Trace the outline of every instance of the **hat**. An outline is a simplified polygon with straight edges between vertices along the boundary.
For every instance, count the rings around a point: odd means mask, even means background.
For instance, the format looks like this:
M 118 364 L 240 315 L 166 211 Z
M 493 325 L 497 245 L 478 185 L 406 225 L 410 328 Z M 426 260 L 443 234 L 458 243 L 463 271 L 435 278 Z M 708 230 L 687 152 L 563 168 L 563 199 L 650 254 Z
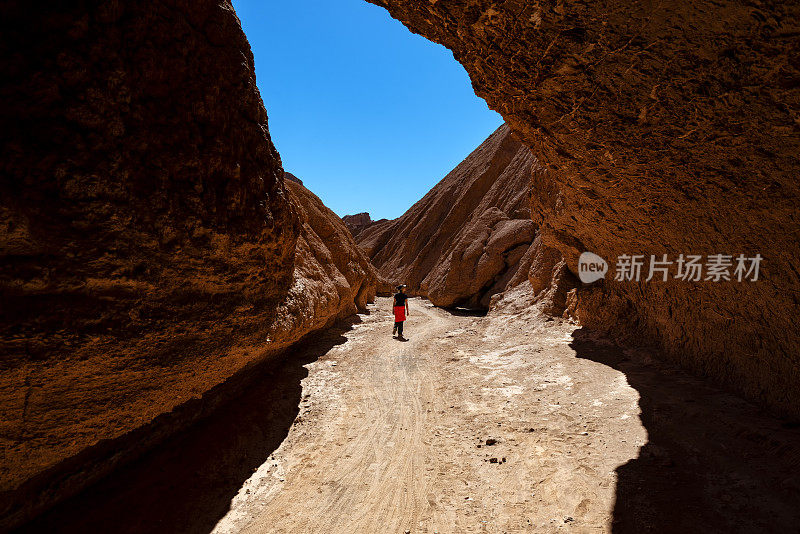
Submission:
M 402 289 L 403 288 L 408 287 L 404 284 L 401 284 L 396 287 L 396 288 L 398 291 Z

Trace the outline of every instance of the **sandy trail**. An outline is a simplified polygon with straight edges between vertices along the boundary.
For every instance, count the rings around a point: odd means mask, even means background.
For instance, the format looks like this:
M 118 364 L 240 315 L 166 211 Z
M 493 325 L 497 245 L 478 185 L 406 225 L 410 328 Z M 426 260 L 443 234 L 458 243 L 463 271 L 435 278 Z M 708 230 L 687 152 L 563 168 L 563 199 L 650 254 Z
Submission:
M 376 310 L 377 317 L 369 317 L 362 334 L 352 337 L 350 347 L 341 346 L 337 364 L 346 373 L 341 404 L 332 417 L 309 420 L 309 424 L 323 428 L 305 429 L 289 439 L 279 456 L 286 464 L 286 482 L 264 505 L 250 531 L 351 533 L 356 532 L 401 532 L 417 522 L 425 506 L 428 487 L 425 464 L 430 455 L 430 440 L 425 440 L 431 426 L 431 409 L 434 399 L 434 371 L 430 357 L 432 342 L 441 338 L 453 321 L 446 314 L 416 302 L 411 305 L 415 325 L 410 341 L 402 342 L 390 338 L 391 319 Z M 330 383 L 318 387 L 331 387 Z
M 272 470 L 254 474 L 234 501 L 231 512 L 217 524 L 216 532 L 324 532 L 328 533 L 379 532 L 498 532 L 540 527 L 559 529 L 576 521 L 601 525 L 609 523 L 614 486 L 609 476 L 616 466 L 633 457 L 646 436 L 635 418 L 626 423 L 621 412 L 636 409 L 635 392 L 624 386 L 624 378 L 616 376 L 603 385 L 603 396 L 613 395 L 619 413 L 611 427 L 631 434 L 616 445 L 613 460 L 579 452 L 594 441 L 584 435 L 589 425 L 569 415 L 552 416 L 570 402 L 573 379 L 556 360 L 559 356 L 575 358 L 566 344 L 574 327 L 562 322 L 541 321 L 528 340 L 517 335 L 505 338 L 506 329 L 491 331 L 487 319 L 446 312 L 414 298 L 407 327 L 408 343 L 390 339 L 391 324 L 388 302 L 381 301 L 348 338 L 348 343 L 335 348 L 314 364 L 304 387 L 307 405 L 305 414 L 273 456 Z M 587 471 L 603 485 L 590 490 L 591 499 L 575 497 L 587 494 Z M 549 358 L 543 361 L 535 356 L 548 351 Z M 594 457 L 590 465 L 574 465 Z
M 743 401 L 644 354 L 625 351 L 593 338 L 565 320 L 547 318 L 529 305 L 523 289 L 509 294 L 503 307 L 486 317 L 446 312 L 420 299 L 411 299 L 406 343 L 391 339 L 390 300 L 381 299 L 351 327 L 323 335 L 254 388 L 187 433 L 170 440 L 159 449 L 98 486 L 63 505 L 31 527 L 31 531 L 319 533 L 488 532 L 791 532 L 800 524 L 800 432 Z
M 636 459 L 649 437 L 640 417 L 640 396 L 620 370 L 591 359 L 591 354 L 628 360 L 617 348 L 591 341 L 575 343 L 575 326 L 559 320 L 550 320 L 533 310 L 519 316 L 519 308 L 485 318 L 452 314 L 413 298 L 407 329 L 410 341 L 403 343 L 390 339 L 389 301 L 380 301 L 343 344 L 316 362 L 304 387 L 310 408 L 273 456 L 282 478 L 257 475 L 249 481 L 250 493 L 235 499 L 230 513 L 217 524 L 216 532 L 306 532 L 345 533 L 409 532 L 623 531 L 734 531 L 756 525 L 752 513 L 765 525 L 793 521 L 792 496 L 747 475 L 764 500 L 754 505 L 724 481 L 700 480 L 675 466 L 676 462 L 696 472 L 692 463 L 709 463 L 704 451 L 667 450 L 655 445 L 656 484 L 651 480 L 632 481 L 653 496 L 630 504 L 616 506 L 618 468 Z M 676 372 L 685 385 L 670 395 L 678 397 L 686 388 L 743 411 L 742 417 L 759 417 L 755 451 L 766 442 L 765 434 L 774 432 L 790 450 L 798 438 L 741 401 Z M 719 438 L 732 442 L 705 444 L 711 455 L 736 456 L 741 442 L 726 433 Z M 654 384 L 665 370 L 644 356 L 635 370 L 649 369 Z M 315 380 L 315 369 L 331 365 L 329 358 L 336 358 L 335 375 Z M 675 505 L 690 510 L 686 518 L 670 518 Z M 773 481 L 786 482 L 776 465 L 770 465 Z M 738 476 L 730 465 L 719 465 L 719 471 Z M 669 487 L 671 476 L 684 485 Z M 785 462 L 798 460 L 790 451 Z M 713 433 L 702 420 L 696 423 Z

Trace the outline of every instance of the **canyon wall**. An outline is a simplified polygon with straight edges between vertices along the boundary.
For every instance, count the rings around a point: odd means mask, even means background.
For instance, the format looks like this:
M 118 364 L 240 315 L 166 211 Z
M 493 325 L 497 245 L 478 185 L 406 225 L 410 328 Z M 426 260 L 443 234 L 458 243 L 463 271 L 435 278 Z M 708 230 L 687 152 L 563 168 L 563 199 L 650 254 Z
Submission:
M 532 171 L 539 166 L 528 148 L 515 139 L 507 125 L 502 125 L 461 163 L 398 219 L 372 225 L 357 234 L 357 241 L 384 277 L 395 283 L 407 283 L 409 293 L 426 295 L 435 305 L 487 308 L 492 295 L 502 292 L 520 268 L 528 268 L 521 261 L 534 240 L 536 227 L 530 216 L 529 182 Z
M 334 231 L 338 240 L 348 233 L 338 219 L 308 193 L 291 186 L 287 197 L 279 155 L 270 140 L 266 113 L 256 87 L 252 53 L 231 5 L 226 2 L 172 0 L 158 3 L 74 2 L 41 6 L 11 0 L 0 3 L 0 68 L 4 74 L 0 94 L 0 389 L 0 530 L 83 486 L 187 423 L 213 403 L 207 393 L 253 365 L 265 362 L 308 333 L 356 311 L 374 292 L 374 274 L 351 240 L 325 246 L 321 242 Z
M 614 281 L 614 271 L 603 281 L 577 289 L 571 308 L 583 324 L 608 332 L 620 339 L 656 345 L 677 362 L 788 415 L 800 417 L 800 298 L 798 202 L 800 195 L 800 4 L 766 1 L 744 3 L 739 1 L 646 3 L 614 0 L 596 2 L 455 0 L 416 2 L 405 0 L 372 0 L 415 32 L 449 48 L 470 75 L 475 92 L 500 114 L 546 169 L 532 175 L 532 215 L 544 244 L 559 250 L 572 274 L 578 272 L 578 255 L 585 250 L 597 253 L 613 264 L 620 255 L 667 255 L 674 261 L 680 254 L 708 256 L 717 254 L 763 258 L 758 281 L 645 281 L 647 264 L 641 281 Z
M 301 221 L 301 229 L 296 248 L 297 252 L 294 269 L 294 281 L 281 307 L 276 326 L 287 335 L 299 336 L 313 330 L 331 326 L 336 319 L 342 319 L 366 309 L 367 303 L 374 302 L 378 282 L 376 270 L 359 248 L 343 221 L 316 196 L 302 185 L 293 181 L 286 181 L 285 185 L 291 199 L 298 211 Z

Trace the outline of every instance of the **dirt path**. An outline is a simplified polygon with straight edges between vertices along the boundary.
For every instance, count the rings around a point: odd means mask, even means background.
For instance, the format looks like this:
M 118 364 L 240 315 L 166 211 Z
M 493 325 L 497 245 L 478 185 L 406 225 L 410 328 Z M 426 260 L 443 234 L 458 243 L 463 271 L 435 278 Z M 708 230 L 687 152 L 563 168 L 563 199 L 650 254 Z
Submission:
M 612 456 L 604 454 L 602 440 L 597 441 L 597 425 L 577 414 L 559 413 L 575 405 L 574 379 L 559 358 L 575 359 L 567 344 L 574 326 L 559 321 L 547 322 L 543 318 L 521 339 L 519 331 L 508 337 L 506 328 L 487 328 L 492 321 L 468 315 L 454 315 L 413 298 L 406 332 L 410 339 L 405 343 L 390 339 L 391 321 L 387 303 L 382 300 L 349 335 L 347 344 L 339 345 L 314 364 L 306 381 L 301 419 L 267 464 L 244 485 L 227 516 L 217 525 L 216 532 L 334 533 L 423 532 L 499 532 L 546 526 L 558 529 L 575 522 L 600 526 L 610 521 L 614 487 L 610 475 L 615 467 L 633 457 L 646 438 L 640 424 L 623 414 L 636 409 L 636 396 L 616 371 L 608 369 L 608 378 L 594 374 L 593 379 L 603 380 L 595 404 L 615 413 L 613 421 L 605 423 L 613 433 L 627 437 L 614 445 Z
M 320 367 L 336 365 L 338 377 L 324 372 L 322 377 L 310 376 L 302 426 L 293 432 L 274 456 L 286 479 L 260 503 L 262 490 L 253 492 L 254 498 L 241 500 L 231 513 L 247 518 L 247 513 L 238 513 L 251 507 L 259 509 L 252 531 L 349 533 L 356 532 L 400 532 L 419 521 L 428 497 L 429 479 L 425 476 L 431 453 L 430 430 L 434 421 L 436 370 L 430 357 L 433 346 L 457 320 L 438 310 L 412 300 L 409 341 L 401 342 L 390 338 L 392 323 L 388 315 L 377 310 L 357 327 L 349 342 L 327 356 L 337 360 L 321 360 Z M 237 523 L 229 527 L 224 520 L 217 531 L 237 531 Z
M 766 462 L 767 478 L 732 467 L 744 440 L 725 431 L 717 437 L 724 442 L 702 443 L 708 450 L 687 451 L 687 444 L 660 445 L 644 453 L 655 460 L 656 476 L 623 482 L 637 485 L 629 503 L 617 503 L 619 475 L 615 470 L 636 459 L 649 437 L 640 417 L 640 393 L 630 385 L 625 373 L 599 360 L 610 357 L 630 362 L 618 349 L 589 340 L 575 342 L 575 326 L 561 320 L 549 320 L 532 310 L 521 316 L 512 306 L 507 315 L 497 314 L 486 318 L 454 315 L 414 298 L 407 327 L 408 343 L 392 340 L 388 301 L 382 300 L 342 344 L 316 362 L 304 384 L 303 414 L 267 465 L 244 485 L 228 514 L 217 525 L 215 532 L 347 533 L 568 531 L 572 532 L 633 531 L 747 531 L 752 525 L 790 525 L 800 512 L 792 507 L 798 498 L 789 492 L 797 479 L 789 480 L 761 447 L 773 438 L 784 448 L 782 462 L 796 462 L 797 433 L 786 430 L 745 403 L 670 369 L 666 378 L 656 376 L 666 371 L 646 359 L 633 365 L 636 373 L 648 368 L 653 382 L 666 381 L 665 388 L 675 387 L 676 373 L 683 386 L 670 394 L 674 410 L 700 393 L 710 402 L 734 403 L 721 414 L 742 419 L 735 432 L 747 427 L 749 456 Z M 715 431 L 703 412 L 698 420 L 677 429 L 673 441 L 683 432 L 694 447 L 695 423 L 705 432 Z M 728 487 L 729 480 L 706 477 L 706 471 L 736 480 L 741 485 Z M 685 518 L 673 517 L 674 506 L 688 511 Z M 755 494 L 741 495 L 745 478 Z M 749 426 L 748 416 L 757 418 L 758 427 Z M 786 491 L 769 486 L 775 482 L 786 485 Z
M 405 343 L 392 339 L 389 299 L 381 299 L 352 327 L 325 334 L 275 372 L 201 424 L 32 525 L 29 531 L 42 532 L 388 533 L 539 532 L 792 532 L 800 522 L 800 431 L 683 372 L 656 362 L 646 353 L 625 351 L 596 339 L 566 321 L 548 318 L 529 306 L 529 296 L 522 290 L 510 293 L 499 311 L 483 317 L 448 312 L 412 298 Z

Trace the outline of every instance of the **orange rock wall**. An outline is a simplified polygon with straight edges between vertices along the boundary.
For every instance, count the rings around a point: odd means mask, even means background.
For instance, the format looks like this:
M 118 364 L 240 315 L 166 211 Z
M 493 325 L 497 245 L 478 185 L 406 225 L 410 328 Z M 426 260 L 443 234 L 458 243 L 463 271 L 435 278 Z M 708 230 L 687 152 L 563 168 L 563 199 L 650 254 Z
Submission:
M 775 1 L 665 2 L 600 1 L 446 0 L 419 3 L 407 0 L 372 0 L 417 33 L 448 47 L 470 75 L 475 92 L 500 113 L 547 170 L 532 177 L 533 220 L 540 226 L 544 243 L 559 250 L 574 274 L 579 253 L 590 250 L 614 262 L 620 254 L 700 254 L 761 254 L 764 259 L 759 282 L 606 282 L 579 289 L 574 310 L 584 324 L 613 333 L 616 337 L 658 346 L 679 363 L 789 415 L 800 416 L 800 293 L 798 201 L 800 197 L 800 4 Z
M 251 50 L 229 2 L 167 0 L 163 2 L 69 2 L 45 7 L 18 1 L 2 2 L 0 13 L 0 247 L 0 530 L 88 483 L 185 424 L 212 404 L 206 394 L 252 365 L 268 361 L 301 337 L 361 308 L 374 295 L 375 275 L 339 220 L 301 186 L 285 188 L 280 158 L 269 137 L 267 115 L 256 87 Z M 297 291 L 303 281 L 315 291 Z

